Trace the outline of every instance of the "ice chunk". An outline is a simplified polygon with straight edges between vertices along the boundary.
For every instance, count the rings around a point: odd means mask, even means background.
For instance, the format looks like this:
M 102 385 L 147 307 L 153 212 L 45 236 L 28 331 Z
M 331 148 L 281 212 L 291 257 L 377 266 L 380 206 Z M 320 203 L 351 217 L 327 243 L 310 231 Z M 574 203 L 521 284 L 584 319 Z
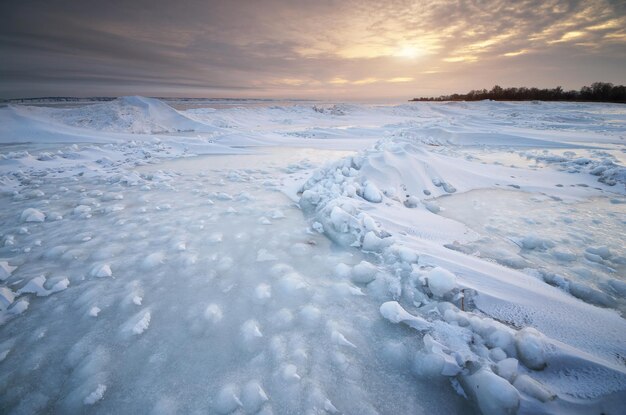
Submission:
M 351 273 L 351 268 L 347 265 L 343 263 L 340 263 L 335 266 L 333 273 L 337 278 L 345 279 L 350 277 Z
M 461 377 L 461 382 L 464 390 L 467 395 L 473 397 L 484 415 L 512 415 L 516 414 L 520 403 L 520 399 L 518 391 L 509 382 L 495 374 L 490 370 L 486 368 L 482 368 L 472 375 Z
M 106 385 L 100 384 L 99 384 L 95 390 L 91 392 L 88 396 L 84 398 L 83 403 L 86 405 L 92 405 L 96 403 L 98 401 L 102 399 L 107 388 Z
M 384 302 L 380 307 L 380 312 L 383 317 L 391 322 L 396 324 L 401 322 L 408 325 L 413 328 L 420 331 L 429 329 L 432 325 L 430 322 L 420 317 L 412 315 L 405 310 L 398 302 L 394 301 Z
M 378 271 L 377 268 L 370 263 L 365 261 L 361 261 L 360 263 L 353 267 L 352 271 L 351 280 L 356 283 L 367 284 L 374 280 Z
M 281 377 L 286 381 L 298 381 L 302 378 L 301 377 L 297 372 L 297 368 L 295 365 L 291 364 L 287 364 L 281 368 Z
M 73 214 L 79 217 L 84 218 L 90 218 L 91 216 L 91 212 L 92 210 L 90 206 L 84 205 L 80 205 L 76 207 L 75 207 L 73 211 Z
M 223 316 L 223 314 L 221 308 L 216 304 L 209 304 L 206 308 L 204 312 L 204 318 L 214 324 L 217 323 L 222 320 Z
M 555 399 L 556 395 L 547 388 L 541 383 L 527 375 L 523 374 L 518 375 L 513 384 L 519 391 L 536 399 L 542 402 L 546 402 Z
M 419 206 L 420 201 L 418 197 L 411 195 L 404 201 L 404 205 L 408 208 L 415 208 Z
M 370 231 L 365 234 L 362 244 L 362 249 L 365 251 L 375 252 L 379 252 L 388 245 L 385 240 L 377 236 L 375 232 Z
M 136 335 L 142 334 L 145 330 L 147 330 L 150 324 L 151 318 L 151 313 L 148 311 L 142 315 L 132 328 L 132 333 Z
M 382 194 L 376 185 L 372 181 L 367 181 L 363 189 L 363 198 L 368 201 L 374 203 L 380 203 L 382 200 Z
M 338 331 L 336 330 L 332 330 L 331 334 L 331 338 L 332 342 L 338 345 L 345 346 L 353 348 L 357 348 L 356 347 L 353 343 L 346 339 L 344 335 Z
M 456 276 L 449 271 L 445 269 L 440 267 L 436 267 L 428 273 L 427 277 L 428 279 L 428 286 L 433 294 L 436 296 L 441 297 L 453 290 L 456 286 Z
M 27 310 L 29 306 L 29 302 L 27 300 L 23 299 L 14 303 L 14 304 L 8 311 L 10 314 L 14 315 L 18 315 L 22 313 Z
M 106 277 L 111 277 L 112 275 L 112 271 L 109 264 L 99 264 L 94 266 L 91 270 L 90 275 L 93 277 L 103 278 Z
M 7 287 L 0 287 L 0 310 L 6 310 L 13 302 L 15 298 L 15 293 L 10 289 Z
M 33 208 L 27 208 L 22 212 L 21 217 L 21 221 L 26 222 L 44 222 L 46 217 L 45 214 L 38 210 Z
M 498 362 L 495 369 L 498 375 L 512 383 L 517 375 L 518 369 L 518 360 L 514 358 L 507 358 Z
M 243 337 L 246 342 L 251 342 L 257 338 L 264 337 L 260 329 L 257 321 L 253 320 L 248 320 L 242 325 L 241 329 L 241 333 Z
M 438 354 L 418 352 L 415 356 L 413 363 L 413 369 L 417 375 L 421 377 L 436 378 L 440 376 L 443 370 L 444 364 L 444 360 L 442 356 Z
M 49 291 L 50 294 L 62 291 L 68 288 L 66 287 L 69 287 L 70 283 L 70 282 L 68 278 L 62 278 L 53 285 Z
M 220 391 L 216 397 L 214 401 L 214 407 L 217 412 L 225 415 L 235 411 L 235 410 L 243 405 L 238 396 L 238 390 L 234 384 L 226 384 Z
M 259 411 L 264 403 L 269 400 L 268 396 L 261 386 L 257 381 L 254 380 L 247 383 L 244 387 L 242 393 L 241 399 L 242 405 L 244 409 L 247 413 L 255 413 Z
M 16 292 L 19 294 L 28 293 L 32 293 L 38 296 L 45 296 L 49 295 L 49 291 L 43 287 L 46 281 L 46 276 L 39 276 L 34 278 L 33 278 L 23 287 Z
M 10 277 L 12 273 L 18 267 L 9 265 L 7 261 L 0 261 L 0 281 L 4 281 Z
M 521 362 L 530 369 L 539 370 L 543 369 L 546 365 L 545 352 L 545 343 L 542 334 L 533 328 L 527 327 L 516 333 L 515 338 L 515 343 L 518 356 Z

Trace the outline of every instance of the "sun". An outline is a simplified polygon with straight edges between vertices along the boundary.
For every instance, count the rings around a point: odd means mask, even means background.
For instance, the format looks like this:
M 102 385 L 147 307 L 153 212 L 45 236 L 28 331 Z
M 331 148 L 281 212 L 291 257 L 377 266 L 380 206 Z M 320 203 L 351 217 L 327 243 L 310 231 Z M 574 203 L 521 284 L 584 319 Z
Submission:
M 421 55 L 421 51 L 418 47 L 411 45 L 403 45 L 398 48 L 394 54 L 395 56 L 404 58 L 413 59 Z

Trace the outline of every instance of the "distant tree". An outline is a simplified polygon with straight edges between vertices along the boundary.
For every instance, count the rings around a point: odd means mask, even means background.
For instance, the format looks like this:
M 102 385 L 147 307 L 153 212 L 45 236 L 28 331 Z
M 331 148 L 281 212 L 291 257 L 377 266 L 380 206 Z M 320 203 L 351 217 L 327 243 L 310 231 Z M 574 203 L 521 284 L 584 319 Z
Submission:
M 489 99 L 494 100 L 524 101 L 531 100 L 556 101 L 587 101 L 621 103 L 626 103 L 626 86 L 622 85 L 616 86 L 610 83 L 602 82 L 595 82 L 590 86 L 583 86 L 579 91 L 571 90 L 565 92 L 561 86 L 551 89 L 544 89 L 521 87 L 517 88 L 513 87 L 506 88 L 496 85 L 489 91 L 485 89 L 479 90 L 472 90 L 466 94 L 460 94 L 456 93 L 451 95 L 436 97 L 426 97 L 414 98 L 413 101 L 472 101 Z

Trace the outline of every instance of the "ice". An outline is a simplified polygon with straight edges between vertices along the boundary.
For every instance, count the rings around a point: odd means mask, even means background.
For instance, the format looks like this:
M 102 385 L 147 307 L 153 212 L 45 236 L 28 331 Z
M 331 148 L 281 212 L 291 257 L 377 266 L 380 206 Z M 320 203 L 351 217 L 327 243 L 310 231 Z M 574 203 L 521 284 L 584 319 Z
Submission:
M 431 327 L 430 323 L 420 317 L 411 315 L 402 308 L 398 302 L 394 301 L 390 301 L 382 304 L 380 307 L 380 312 L 383 317 L 393 323 L 398 323 L 402 322 L 418 330 L 426 330 Z
M 21 216 L 21 220 L 24 222 L 44 222 L 45 218 L 46 218 L 45 214 L 38 210 L 34 208 L 27 208 L 22 212 Z
M 209 304 L 206 308 L 204 312 L 204 318 L 211 322 L 212 323 L 217 323 L 221 321 L 223 317 L 223 313 L 220 307 L 216 304 Z
M 521 374 L 515 378 L 513 385 L 517 390 L 542 402 L 547 402 L 556 399 L 556 395 L 539 382 L 527 375 Z
M 546 347 L 541 335 L 538 331 L 532 328 L 526 328 L 516 333 L 515 344 L 520 361 L 530 369 L 539 370 L 543 369 L 546 365 L 545 348 Z
M 428 287 L 435 296 L 442 297 L 451 291 L 456 287 L 456 276 L 447 270 L 440 267 L 436 267 L 427 274 Z
M 347 339 L 346 338 L 342 333 L 336 330 L 332 330 L 331 334 L 331 338 L 332 342 L 338 345 L 342 346 L 346 346 L 352 348 L 357 348 L 357 346 L 355 345 Z
M 137 314 L 133 319 L 131 319 L 129 327 L 133 334 L 138 335 L 142 334 L 143 332 L 147 330 L 150 325 L 151 317 L 151 313 L 148 311 Z
M 471 375 L 461 377 L 461 382 L 464 387 L 464 391 L 470 395 L 474 396 L 481 411 L 484 415 L 511 415 L 516 414 L 520 404 L 520 398 L 518 390 L 504 379 L 496 375 L 488 369 L 482 369 Z
M 243 405 L 238 396 L 238 392 L 236 386 L 232 384 L 230 384 L 223 387 L 215 399 L 214 409 L 221 414 L 228 414 L 234 411 L 239 407 L 243 406 Z
M 13 302 L 15 298 L 15 293 L 12 291 L 7 287 L 0 287 L 0 305 L 2 306 L 2 310 L 6 310 Z
M 258 322 L 254 320 L 248 320 L 242 325 L 241 330 L 242 335 L 245 342 L 250 343 L 254 341 L 256 337 L 257 338 L 264 337 L 260 329 Z
M 0 281 L 4 281 L 8 279 L 11 275 L 17 268 L 18 267 L 9 265 L 8 261 L 0 261 Z
M 92 405 L 103 398 L 107 388 L 106 385 L 100 384 L 99 384 L 96 389 L 87 396 L 83 401 L 85 405 Z
M 112 272 L 111 268 L 109 264 L 99 264 L 94 266 L 91 270 L 90 275 L 94 277 L 102 278 L 106 277 L 110 277 L 112 276 Z
M 370 263 L 365 261 L 361 261 L 360 263 L 356 265 L 352 268 L 351 277 L 352 281 L 358 283 L 367 284 L 374 280 L 378 271 L 377 268 Z
M 368 182 L 364 185 L 363 192 L 363 198 L 368 201 L 374 203 L 380 203 L 382 200 L 382 195 L 380 191 L 376 185 L 372 182 Z
M 518 372 L 518 360 L 514 358 L 505 358 L 507 359 L 500 360 L 497 364 L 495 368 L 497 374 L 501 377 L 507 380 L 512 384 L 515 379 Z
M 145 258 L 142 263 L 142 268 L 145 270 L 149 270 L 155 268 L 160 265 L 164 263 L 165 259 L 165 254 L 162 252 L 154 252 L 145 257 Z
M 132 97 L 90 107 L 58 109 L 11 106 L 0 109 L 0 288 L 0 406 L 9 413 L 341 413 L 620 413 L 626 381 L 623 365 L 625 286 L 623 155 L 620 150 L 624 113 L 620 106 L 587 104 L 467 103 L 426 103 L 395 105 L 282 105 L 177 111 L 158 100 Z M 558 121 L 564 114 L 581 121 L 573 128 Z
M 247 413 L 255 413 L 259 411 L 265 402 L 269 401 L 269 398 L 266 393 L 261 386 L 258 381 L 251 380 L 243 388 L 241 399 L 242 405 L 244 409 Z

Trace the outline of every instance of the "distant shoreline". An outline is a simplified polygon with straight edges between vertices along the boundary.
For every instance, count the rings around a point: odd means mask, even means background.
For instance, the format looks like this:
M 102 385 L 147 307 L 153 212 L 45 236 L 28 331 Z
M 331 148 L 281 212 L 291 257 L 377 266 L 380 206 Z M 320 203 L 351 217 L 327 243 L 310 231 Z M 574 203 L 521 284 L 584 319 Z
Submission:
M 501 101 L 544 101 L 567 102 L 587 102 L 610 103 L 626 103 L 626 86 L 603 82 L 595 82 L 590 86 L 584 86 L 578 91 L 574 90 L 566 91 L 560 86 L 550 89 L 545 89 L 522 87 L 517 87 L 503 88 L 496 84 L 491 90 L 473 90 L 465 94 L 458 94 L 444 95 L 437 97 L 423 97 L 410 99 L 409 102 L 472 101 L 480 101 L 484 100 Z

